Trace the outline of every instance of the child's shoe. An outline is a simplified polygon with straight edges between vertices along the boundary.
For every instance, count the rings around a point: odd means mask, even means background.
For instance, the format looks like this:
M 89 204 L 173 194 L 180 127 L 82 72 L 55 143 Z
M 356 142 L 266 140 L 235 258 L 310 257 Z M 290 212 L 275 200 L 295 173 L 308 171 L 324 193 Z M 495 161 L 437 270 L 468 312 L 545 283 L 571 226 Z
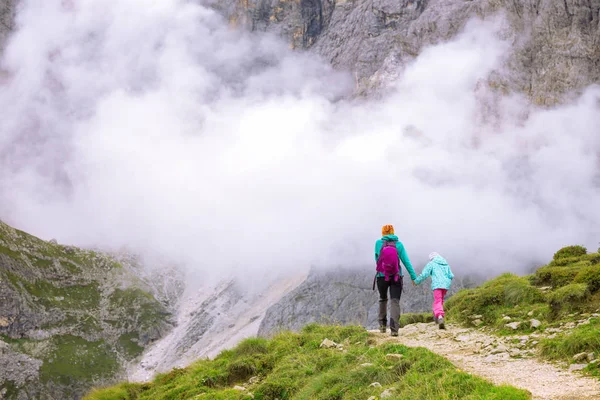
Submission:
M 441 316 L 439 318 L 438 316 L 437 322 L 439 326 L 439 329 L 445 329 L 445 323 L 444 318 L 445 317 Z

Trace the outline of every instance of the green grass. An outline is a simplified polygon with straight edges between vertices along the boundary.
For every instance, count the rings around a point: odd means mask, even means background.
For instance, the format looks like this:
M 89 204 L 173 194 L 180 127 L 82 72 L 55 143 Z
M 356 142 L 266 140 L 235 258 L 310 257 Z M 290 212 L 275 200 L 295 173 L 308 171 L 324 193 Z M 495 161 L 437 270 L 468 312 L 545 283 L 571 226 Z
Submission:
M 7 380 L 0 384 L 0 393 L 4 393 L 2 398 L 5 399 L 18 399 L 19 391 L 17 387 L 12 381 Z
M 419 323 L 426 323 L 433 322 L 433 317 L 432 313 L 405 313 L 401 315 L 400 320 L 400 326 L 403 327 L 410 324 Z
M 38 302 L 42 304 L 47 308 L 62 308 L 91 309 L 99 307 L 100 297 L 100 292 L 98 287 L 98 283 L 94 282 L 87 285 L 77 285 L 62 287 L 57 287 L 49 281 L 39 279 L 33 282 L 30 282 L 16 275 L 6 271 L 5 274 L 13 286 L 18 289 L 21 288 L 25 290 L 30 294 L 36 297 Z
M 232 389 L 234 385 L 243 385 L 252 392 L 256 400 L 313 399 L 339 400 L 346 399 L 366 399 L 370 396 L 379 396 L 385 388 L 395 388 L 395 398 L 442 399 L 530 399 L 529 395 L 524 391 L 509 386 L 496 386 L 484 380 L 457 370 L 451 363 L 423 348 L 410 348 L 395 344 L 373 346 L 373 340 L 363 328 L 354 327 L 323 326 L 310 324 L 299 333 L 284 332 L 269 340 L 258 338 L 247 339 L 231 350 L 222 351 L 214 360 L 201 360 L 186 368 L 174 370 L 157 376 L 153 382 L 144 384 L 125 383 L 109 388 L 94 390 L 84 399 L 88 400 L 179 399 L 250 399 L 249 394 Z M 319 348 L 320 344 L 326 337 L 344 346 L 344 350 Z M 388 353 L 403 354 L 403 359 L 395 361 L 385 359 Z M 380 388 L 369 387 L 372 382 L 378 382 L 384 387 Z
M 480 315 L 483 323 L 500 328 L 506 323 L 501 316 L 514 313 L 516 307 L 530 306 L 544 302 L 544 295 L 540 290 L 532 286 L 527 278 L 507 273 L 485 283 L 478 288 L 462 290 L 455 294 L 446 302 L 445 307 L 449 317 L 453 320 L 467 325 L 473 321 L 472 316 Z
M 19 260 L 21 257 L 21 253 L 11 250 L 10 248 L 0 244 L 0 254 L 3 254 L 14 259 L 15 259 Z
M 102 340 L 95 342 L 89 342 L 79 337 L 68 335 L 56 336 L 51 339 L 52 350 L 48 353 L 44 362 L 40 369 L 40 379 L 46 383 L 50 381 L 65 384 L 72 384 L 84 381 L 90 382 L 97 378 L 110 378 L 119 368 L 116 353 Z
M 138 356 L 143 352 L 144 348 L 137 343 L 138 335 L 137 333 L 130 333 L 119 336 L 118 343 L 121 351 L 125 354 L 127 359 L 132 359 Z
M 129 288 L 124 290 L 118 289 L 113 292 L 109 298 L 110 308 L 113 310 L 119 310 L 127 315 L 135 316 L 136 321 L 140 325 L 141 329 L 148 329 L 161 323 L 164 319 L 163 308 L 159 302 L 148 293 L 137 288 Z M 112 321 L 114 326 L 128 329 L 131 321 L 126 320 L 120 319 Z
M 542 354 L 551 359 L 560 360 L 572 360 L 573 355 L 584 352 L 589 353 L 594 352 L 596 356 L 600 355 L 600 319 L 594 317 L 589 324 L 579 326 L 568 333 L 562 334 L 553 339 L 545 339 L 541 342 L 540 347 Z

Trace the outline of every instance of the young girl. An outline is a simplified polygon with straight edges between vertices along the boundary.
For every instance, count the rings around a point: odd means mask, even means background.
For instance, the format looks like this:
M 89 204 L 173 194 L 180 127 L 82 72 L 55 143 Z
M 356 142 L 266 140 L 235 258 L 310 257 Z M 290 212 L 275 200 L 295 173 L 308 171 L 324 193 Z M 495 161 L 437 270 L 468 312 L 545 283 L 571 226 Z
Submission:
M 433 304 L 433 312 L 435 321 L 439 326 L 440 329 L 445 329 L 444 318 L 444 310 L 443 308 L 444 298 L 451 285 L 451 282 L 454 276 L 446 260 L 437 253 L 433 251 L 429 256 L 430 261 L 423 270 L 422 274 L 415 279 L 414 283 L 419 284 L 431 275 L 432 279 L 432 287 L 434 299 Z

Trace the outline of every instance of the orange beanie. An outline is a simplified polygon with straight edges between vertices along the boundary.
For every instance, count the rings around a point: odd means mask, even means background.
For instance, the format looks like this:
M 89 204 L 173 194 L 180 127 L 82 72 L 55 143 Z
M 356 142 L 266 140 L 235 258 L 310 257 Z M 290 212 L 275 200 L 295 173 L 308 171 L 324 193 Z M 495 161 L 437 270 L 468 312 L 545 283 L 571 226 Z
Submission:
M 393 235 L 394 233 L 394 227 L 391 225 L 384 225 L 382 228 L 382 236 L 389 235 Z

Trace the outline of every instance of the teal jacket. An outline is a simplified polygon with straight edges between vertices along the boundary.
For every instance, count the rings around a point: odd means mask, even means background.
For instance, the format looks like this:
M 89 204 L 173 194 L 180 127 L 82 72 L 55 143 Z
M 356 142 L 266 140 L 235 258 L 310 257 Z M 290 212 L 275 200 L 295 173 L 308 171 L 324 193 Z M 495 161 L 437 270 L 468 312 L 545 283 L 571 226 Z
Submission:
M 383 245 L 383 241 L 395 241 L 400 260 L 405 267 L 409 274 L 412 280 L 416 280 L 416 274 L 412 265 L 409 259 L 403 244 L 401 243 L 396 235 L 385 235 L 380 239 L 376 241 L 375 248 L 375 262 L 379 258 L 379 254 Z M 401 267 L 399 270 L 399 276 L 404 276 Z M 384 275 L 380 273 L 377 273 L 377 277 L 383 277 Z
M 450 290 L 451 282 L 454 277 L 450 267 L 445 259 L 440 256 L 436 256 L 433 260 L 428 263 L 421 274 L 416 278 L 415 283 L 419 284 L 430 276 L 432 277 L 432 282 L 431 286 L 432 290 L 439 289 L 443 289 Z

